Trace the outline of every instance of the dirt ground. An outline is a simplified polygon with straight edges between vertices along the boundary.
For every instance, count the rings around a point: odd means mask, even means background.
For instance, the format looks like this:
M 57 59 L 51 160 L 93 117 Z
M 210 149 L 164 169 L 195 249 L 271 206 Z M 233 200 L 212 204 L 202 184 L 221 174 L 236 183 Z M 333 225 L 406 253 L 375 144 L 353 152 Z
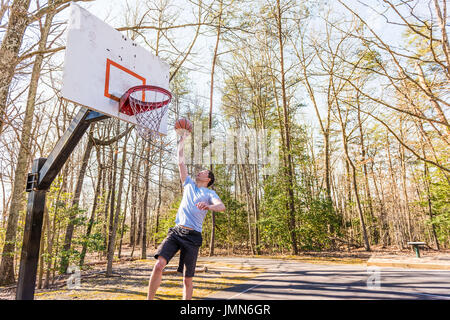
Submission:
M 49 289 L 36 289 L 35 300 L 142 300 L 146 299 L 149 278 L 155 261 L 149 252 L 148 259 L 142 260 L 130 260 L 130 251 L 126 249 L 122 252 L 125 259 L 113 262 L 113 276 L 109 277 L 105 275 L 106 264 L 102 261 L 98 261 L 96 257 L 89 257 L 88 266 L 81 271 L 79 288 L 69 289 L 68 284 L 69 275 L 60 276 Z M 193 299 L 201 299 L 223 289 L 243 283 L 265 271 L 265 269 L 221 262 L 220 259 L 207 259 L 207 252 L 202 252 L 199 258 L 196 275 L 194 282 L 194 290 Z M 414 256 L 414 252 L 410 250 L 385 249 L 373 247 L 371 252 L 360 250 L 333 252 L 306 252 L 295 256 L 289 255 L 261 255 L 253 257 L 296 260 L 310 263 L 329 264 L 365 264 L 372 256 Z M 183 286 L 182 275 L 175 271 L 178 264 L 178 253 L 165 269 L 161 286 L 156 295 L 156 299 L 167 300 L 175 300 L 182 299 L 182 292 Z M 10 300 L 15 298 L 15 286 L 0 287 L 0 300 Z M 450 249 L 445 251 L 423 250 L 422 256 L 436 256 L 450 253 Z M 217 249 L 216 256 L 227 256 L 225 251 Z M 139 251 L 135 251 L 134 257 L 138 256 Z M 249 253 L 241 256 L 252 257 Z

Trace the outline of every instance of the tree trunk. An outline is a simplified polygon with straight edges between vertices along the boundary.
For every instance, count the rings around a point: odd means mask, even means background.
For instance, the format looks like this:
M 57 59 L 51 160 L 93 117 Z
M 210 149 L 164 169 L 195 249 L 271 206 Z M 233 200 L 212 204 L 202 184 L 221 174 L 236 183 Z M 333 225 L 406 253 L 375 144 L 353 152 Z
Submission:
M 282 18 L 280 0 L 277 0 L 277 28 L 280 53 L 281 82 L 282 96 L 282 101 L 284 122 L 285 150 L 287 153 L 287 159 L 286 174 L 288 190 L 288 202 L 289 210 L 288 214 L 289 218 L 288 223 L 293 253 L 294 255 L 298 254 L 297 240 L 295 228 L 296 228 L 295 213 L 294 194 L 293 185 L 295 178 L 293 174 L 292 153 L 290 142 L 290 123 L 288 111 L 287 101 L 286 86 L 284 64 L 284 51 L 282 27 Z
M 389 236 L 389 229 L 387 221 L 387 212 L 385 206 L 384 195 L 383 191 L 378 188 L 377 180 L 375 177 L 374 166 L 372 161 L 371 166 L 371 174 L 375 190 L 375 193 L 378 199 L 378 201 L 380 205 L 380 221 L 379 230 L 381 240 L 382 248 L 384 248 L 389 245 L 390 241 Z M 381 189 L 381 185 L 380 184 L 380 189 Z
M 251 253 L 255 255 L 255 249 L 254 245 L 252 228 L 251 213 L 251 205 L 250 190 L 247 175 L 247 171 L 243 163 L 241 166 L 241 170 L 245 188 L 246 201 L 247 207 L 247 215 L 248 231 L 249 235 L 248 237 L 250 245 Z
M 353 163 L 349 160 L 352 170 L 352 177 L 355 196 L 357 203 L 358 211 L 361 227 L 362 234 L 363 236 L 364 244 L 366 251 L 371 251 L 371 250 L 368 239 L 367 232 L 364 219 L 363 212 L 358 191 L 356 176 L 356 168 Z
M 110 199 L 109 218 L 108 227 L 108 237 L 106 253 L 107 259 L 110 253 L 111 241 L 112 233 L 114 225 L 114 214 L 116 206 L 116 184 L 117 170 L 118 152 L 117 145 L 111 148 L 113 158 L 112 169 L 112 178 L 110 184 L 110 188 L 111 192 Z M 118 127 L 120 125 L 118 121 L 117 123 Z M 114 243 L 113 246 L 114 248 Z
M 212 115 L 213 99 L 214 83 L 214 79 L 215 67 L 217 58 L 218 48 L 220 40 L 222 21 L 223 5 L 223 1 L 221 0 L 219 2 L 220 7 L 219 8 L 218 17 L 217 32 L 216 41 L 213 58 L 211 74 L 210 95 L 210 100 L 209 123 L 209 132 L 208 137 L 209 135 L 210 165 L 210 170 L 213 171 L 212 156 Z M 210 240 L 210 249 L 209 256 L 214 256 L 215 234 L 215 212 L 212 211 L 211 237 Z
M 360 107 L 359 96 L 358 94 L 357 103 L 358 111 L 357 115 L 358 119 L 358 125 L 360 133 L 360 141 L 361 155 L 363 164 L 362 165 L 363 167 L 365 191 L 371 220 L 370 225 L 372 228 L 372 237 L 375 244 L 379 243 L 378 242 L 378 233 L 375 227 L 375 218 L 373 210 L 372 198 L 370 190 L 369 183 L 367 168 L 366 151 L 364 140 L 364 137 L 362 125 Z
M 51 240 L 48 248 L 49 256 L 58 257 L 59 253 L 59 244 L 60 228 L 61 220 L 58 216 L 59 210 L 59 206 L 56 206 L 53 218 Z M 61 183 L 55 203 L 56 204 L 60 203 L 61 199 L 61 195 L 67 192 L 67 179 L 69 168 L 66 164 L 63 168 L 61 176 Z M 58 263 L 59 263 L 58 259 L 54 258 L 48 262 L 48 270 L 52 269 L 52 285 L 55 281 L 55 275 Z M 53 244 L 55 248 L 55 252 L 53 256 Z M 46 288 L 48 288 L 49 282 L 48 284 L 46 279 Z M 50 267 L 53 261 L 53 268 Z M 56 237 L 56 244 L 55 241 L 55 235 Z
M 137 173 L 136 179 L 137 177 L 136 184 L 137 188 L 136 192 L 137 198 L 136 203 L 138 204 L 137 209 L 136 209 L 138 213 L 137 216 L 137 224 L 136 239 L 135 244 L 139 245 L 140 243 L 141 245 L 142 232 L 143 222 L 142 224 L 143 208 L 144 205 L 143 200 L 143 194 L 142 190 L 141 183 L 140 174 Z M 147 143 L 143 142 L 145 143 L 142 144 L 141 157 L 139 161 L 138 168 L 142 168 L 143 159 L 145 154 Z M 148 164 L 144 164 L 145 167 Z
M 98 159 L 99 165 L 99 170 L 98 174 L 96 187 L 94 195 L 92 211 L 91 210 L 91 215 L 89 219 L 87 229 L 84 237 L 85 241 L 83 241 L 82 250 L 80 256 L 80 266 L 81 268 L 84 264 L 85 257 L 87 252 L 87 246 L 94 222 L 96 210 L 97 210 L 98 200 L 101 190 L 100 191 L 102 181 L 103 171 L 105 170 Z
M 131 188 L 131 202 L 130 233 L 129 245 L 134 247 L 136 240 L 136 222 L 137 220 L 136 215 L 137 207 L 136 203 L 137 199 L 137 182 L 135 178 L 135 174 L 133 172 L 132 174 L 133 178 L 131 180 L 132 187 Z
M 159 155 L 159 159 L 158 180 L 158 199 L 156 211 L 155 224 L 155 230 L 153 240 L 153 244 L 155 248 L 157 247 L 156 240 L 156 236 L 159 231 L 159 224 L 160 212 L 162 200 L 162 178 L 164 174 L 164 171 L 162 167 L 162 152 L 160 152 Z M 162 142 L 164 141 L 161 141 L 161 150 L 163 146 Z
M 119 185 L 117 197 L 117 204 L 111 207 L 115 209 L 115 214 L 113 218 L 113 227 L 110 233 L 109 238 L 109 247 L 107 261 L 107 265 L 106 276 L 112 276 L 112 264 L 114 255 L 115 247 L 115 242 L 119 220 L 119 216 L 121 208 L 121 203 L 123 188 L 124 177 L 125 173 L 125 169 L 127 153 L 127 149 L 128 139 L 130 135 L 128 134 L 126 137 L 124 144 L 123 151 L 122 163 L 119 180 Z M 118 147 L 117 145 L 117 150 L 115 156 L 117 160 Z M 115 173 L 114 175 L 114 184 L 115 182 Z M 115 163 L 114 168 L 117 167 Z M 114 204 L 114 201 L 111 202 Z M 119 130 L 119 123 L 118 128 Z M 113 212 L 113 210 L 110 211 Z
M 255 187 L 254 200 L 255 220 L 255 244 L 256 252 L 259 256 L 261 254 L 260 243 L 260 237 L 259 224 L 258 226 L 260 213 L 259 210 L 259 196 L 258 189 L 259 191 L 258 178 L 258 170 L 257 165 L 254 166 L 255 170 Z
M 428 165 L 425 161 L 424 164 L 424 173 L 425 187 L 427 199 L 428 215 L 429 213 L 430 221 L 432 222 L 433 220 L 433 215 L 432 204 L 430 188 L 430 179 Z M 436 233 L 435 224 L 431 223 L 431 226 L 433 238 L 435 242 L 436 248 L 439 252 L 440 246 L 438 238 Z
M 88 139 L 79 173 L 78 175 L 76 187 L 74 195 L 72 202 L 72 209 L 70 213 L 68 226 L 67 226 L 63 248 L 64 251 L 61 259 L 60 272 L 62 273 L 66 273 L 69 264 L 70 256 L 69 250 L 71 249 L 72 239 L 75 227 L 75 220 L 79 211 L 78 207 L 82 189 L 87 167 L 93 146 L 94 146 L 92 139 Z M 90 131 L 90 136 L 93 132 L 93 126 L 91 126 Z
M 31 135 L 37 90 L 42 64 L 44 57 L 42 53 L 36 56 L 33 68 L 29 89 L 24 120 L 22 130 L 17 164 L 14 175 L 14 179 L 10 209 L 9 208 L 8 220 L 0 267 L 0 285 L 6 285 L 14 283 L 15 279 L 14 272 L 14 254 L 16 246 L 16 237 L 19 214 L 24 205 L 24 194 L 28 168 L 30 163 Z M 30 0 L 26 1 L 15 1 L 11 9 L 11 15 L 9 20 L 7 33 L 3 39 L 0 51 L 0 89 L 0 135 L 4 118 L 3 114 L 9 87 L 15 67 L 14 59 L 18 52 L 26 25 L 27 12 Z M 41 39 L 39 45 L 40 50 L 45 49 L 53 17 L 53 14 L 49 14 L 46 19 L 41 34 Z M 15 32 L 19 34 L 9 34 Z
M 121 235 L 120 239 L 118 256 L 119 260 L 121 258 L 122 248 L 123 239 L 125 226 L 127 212 L 129 196 L 130 188 L 130 183 L 128 183 L 126 194 L 126 196 L 124 208 L 124 214 L 121 225 Z
M 101 175 L 99 175 L 98 178 L 97 184 L 94 196 L 94 201 L 93 206 L 86 231 L 84 238 L 85 238 L 85 241 L 83 242 L 82 249 L 80 256 L 80 266 L 81 268 L 84 264 L 85 257 L 87 252 L 87 243 L 89 239 L 91 233 L 95 218 L 95 214 L 97 209 L 98 201 L 98 199 L 100 192 Z
M 0 51 L 0 133 L 1 136 L 5 122 L 4 119 L 7 119 L 7 112 L 6 112 L 9 89 L 14 75 L 18 59 L 19 51 L 21 47 L 25 31 L 29 23 L 28 16 L 28 11 L 31 0 L 14 0 L 10 8 L 10 14 L 5 35 L 2 40 Z M 11 280 L 10 274 L 5 274 L 0 271 L 1 276 L 0 283 L 1 284 L 3 280 L 7 279 Z M 47 37 L 43 34 L 40 38 L 44 39 L 40 42 L 46 42 Z M 37 75 L 39 78 L 40 67 Z M 34 99 L 32 104 L 34 109 Z
M 363 236 L 364 246 L 366 251 L 371 251 L 366 229 L 363 212 L 360 199 L 357 182 L 356 175 L 357 177 L 356 168 L 351 158 L 348 149 L 348 139 L 346 133 L 346 128 L 342 116 L 339 104 L 338 103 L 336 107 L 338 112 L 340 125 L 341 125 L 341 129 L 343 146 L 346 159 L 351 168 L 351 170 L 353 189 L 355 196 L 361 228 L 362 236 Z
M 105 251 L 103 252 L 103 256 L 105 256 L 107 251 L 108 241 L 107 243 L 108 235 L 108 218 L 109 206 L 112 205 L 110 199 L 111 199 L 112 185 L 112 180 L 113 172 L 110 166 L 106 171 L 108 175 L 108 192 L 105 201 L 103 228 L 102 229 L 103 235 L 104 247 Z M 111 162 L 113 162 L 112 157 L 111 158 Z
M 147 231 L 148 201 L 149 187 L 149 183 L 151 163 L 147 162 L 145 165 L 145 171 L 144 176 L 145 182 L 144 195 L 142 213 L 141 248 L 141 259 L 147 259 Z M 149 143 L 147 146 L 146 159 L 149 159 L 150 155 L 150 151 L 151 147 Z

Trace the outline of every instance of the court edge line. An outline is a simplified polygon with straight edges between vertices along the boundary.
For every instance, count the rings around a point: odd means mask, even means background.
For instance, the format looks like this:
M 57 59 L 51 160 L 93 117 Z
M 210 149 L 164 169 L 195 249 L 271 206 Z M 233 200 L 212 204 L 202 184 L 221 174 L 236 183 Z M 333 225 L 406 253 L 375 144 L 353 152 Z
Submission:
M 272 278 L 266 279 L 262 281 L 261 281 L 257 284 L 243 291 L 232 296 L 226 299 L 229 300 L 230 300 L 247 292 L 259 286 L 263 283 L 267 281 L 272 280 L 281 276 L 283 276 L 286 274 L 278 274 L 278 275 Z

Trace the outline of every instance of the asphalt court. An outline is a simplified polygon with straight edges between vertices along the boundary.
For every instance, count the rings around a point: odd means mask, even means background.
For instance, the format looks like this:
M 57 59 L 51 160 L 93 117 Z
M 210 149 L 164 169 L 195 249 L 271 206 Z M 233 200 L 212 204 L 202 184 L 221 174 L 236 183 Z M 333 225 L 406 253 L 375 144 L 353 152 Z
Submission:
M 386 299 L 429 300 L 450 300 L 450 270 L 430 270 L 367 266 L 363 264 L 355 265 L 338 265 L 305 263 L 297 261 L 253 258 L 220 258 L 222 262 L 242 266 L 263 268 L 267 270 L 244 283 L 221 291 L 211 295 L 206 299 L 243 300 L 323 300 L 357 299 L 370 300 Z

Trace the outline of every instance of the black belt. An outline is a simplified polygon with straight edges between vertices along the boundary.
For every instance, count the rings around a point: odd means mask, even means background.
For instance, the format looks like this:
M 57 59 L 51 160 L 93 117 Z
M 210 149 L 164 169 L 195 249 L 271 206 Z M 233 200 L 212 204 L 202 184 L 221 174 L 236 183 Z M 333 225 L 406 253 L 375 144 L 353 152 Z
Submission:
M 176 225 L 176 227 L 175 228 L 181 233 L 186 235 L 191 234 L 201 234 L 201 233 L 193 229 L 188 229 L 185 227 L 180 226 L 182 225 Z

